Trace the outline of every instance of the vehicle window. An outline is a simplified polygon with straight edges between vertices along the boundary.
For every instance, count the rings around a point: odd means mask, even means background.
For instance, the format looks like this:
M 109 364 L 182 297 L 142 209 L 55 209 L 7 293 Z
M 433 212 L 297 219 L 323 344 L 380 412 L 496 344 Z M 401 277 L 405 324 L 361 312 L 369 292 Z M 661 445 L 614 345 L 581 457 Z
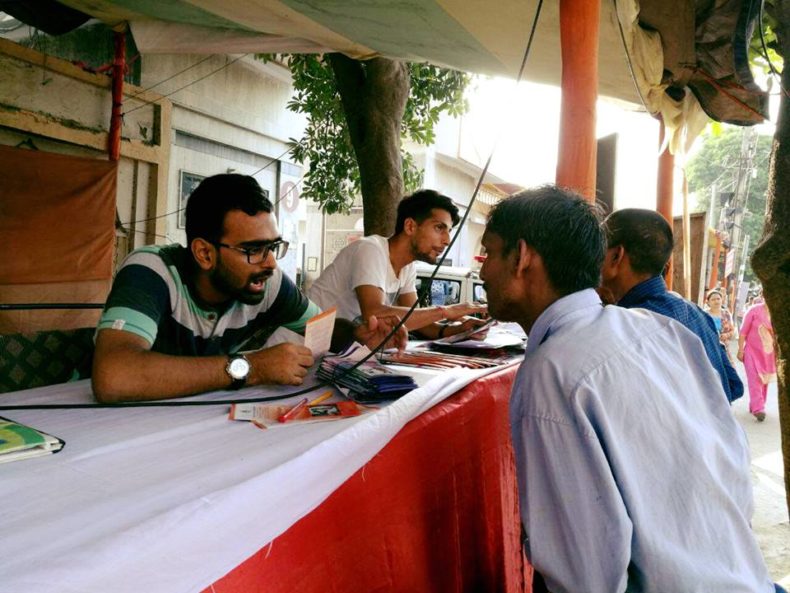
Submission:
M 473 286 L 473 302 L 479 302 L 483 303 L 487 302 L 486 297 L 486 293 L 482 283 L 475 283 Z
M 440 306 L 456 304 L 460 302 L 461 292 L 461 282 L 452 280 L 436 279 L 431 283 L 431 288 L 426 297 L 421 299 L 420 306 Z M 422 296 L 423 293 L 422 286 L 425 279 L 417 277 L 416 286 L 418 294 Z

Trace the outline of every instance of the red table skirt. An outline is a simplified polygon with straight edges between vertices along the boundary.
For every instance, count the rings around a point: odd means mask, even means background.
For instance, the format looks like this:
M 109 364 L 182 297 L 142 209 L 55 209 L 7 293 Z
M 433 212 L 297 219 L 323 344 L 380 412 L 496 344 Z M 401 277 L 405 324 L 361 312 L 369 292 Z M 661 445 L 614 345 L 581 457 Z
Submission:
M 521 551 L 516 477 L 508 421 L 508 399 L 516 368 L 511 368 L 478 380 L 408 424 L 385 448 L 308 515 L 204 592 L 218 593 L 509 592 L 530 592 L 531 570 Z

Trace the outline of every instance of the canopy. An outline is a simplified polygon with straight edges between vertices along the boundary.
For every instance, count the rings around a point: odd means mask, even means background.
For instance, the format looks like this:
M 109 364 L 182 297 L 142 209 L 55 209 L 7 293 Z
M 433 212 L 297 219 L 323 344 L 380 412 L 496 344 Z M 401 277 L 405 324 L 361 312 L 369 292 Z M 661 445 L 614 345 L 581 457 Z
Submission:
M 335 0 L 329 3 L 298 0 L 63 0 L 59 3 L 115 26 L 128 22 L 141 53 L 303 53 L 335 51 L 359 59 L 381 56 L 412 61 L 424 61 L 476 73 L 516 77 L 540 0 L 399 0 Z M 767 113 L 767 95 L 754 84 L 749 71 L 747 51 L 757 13 L 752 1 L 734 0 L 725 3 L 702 0 L 603 0 L 601 6 L 599 56 L 599 94 L 626 102 L 664 118 L 674 149 L 696 134 L 710 118 L 746 126 L 762 121 Z M 528 81 L 560 85 L 559 0 L 545 0 L 525 74 Z M 24 3 L 0 1 L 0 8 L 14 14 Z

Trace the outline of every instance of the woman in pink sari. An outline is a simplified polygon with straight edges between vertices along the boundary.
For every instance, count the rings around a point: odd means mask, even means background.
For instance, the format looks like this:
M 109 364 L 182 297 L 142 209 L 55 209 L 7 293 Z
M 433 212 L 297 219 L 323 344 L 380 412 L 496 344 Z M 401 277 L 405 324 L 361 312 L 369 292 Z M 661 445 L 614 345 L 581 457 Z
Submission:
M 764 302 L 760 302 L 753 306 L 746 312 L 740 332 L 737 358 L 743 362 L 746 371 L 750 400 L 750 411 L 760 423 L 765 419 L 765 405 L 767 394 L 767 384 L 776 380 L 776 372 L 773 333 L 769 312 Z

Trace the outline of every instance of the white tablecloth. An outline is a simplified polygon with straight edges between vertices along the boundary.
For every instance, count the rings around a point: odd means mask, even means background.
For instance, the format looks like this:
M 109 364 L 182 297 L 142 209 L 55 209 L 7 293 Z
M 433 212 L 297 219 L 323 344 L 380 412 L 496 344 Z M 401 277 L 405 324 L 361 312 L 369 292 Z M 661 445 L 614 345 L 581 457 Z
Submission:
M 261 430 L 248 423 L 227 420 L 228 406 L 165 408 L 0 411 L 0 415 L 28 424 L 66 440 L 65 450 L 55 455 L 0 465 L 0 593 L 188 593 L 201 591 L 277 537 L 314 508 L 379 451 L 407 422 L 488 371 L 453 370 L 431 378 L 420 388 L 373 414 L 341 421 Z M 93 401 L 88 381 L 0 395 L 0 406 L 18 403 L 80 403 Z M 196 399 L 261 396 L 260 388 L 235 392 L 216 392 Z M 270 388 L 266 393 L 286 392 L 285 388 Z

